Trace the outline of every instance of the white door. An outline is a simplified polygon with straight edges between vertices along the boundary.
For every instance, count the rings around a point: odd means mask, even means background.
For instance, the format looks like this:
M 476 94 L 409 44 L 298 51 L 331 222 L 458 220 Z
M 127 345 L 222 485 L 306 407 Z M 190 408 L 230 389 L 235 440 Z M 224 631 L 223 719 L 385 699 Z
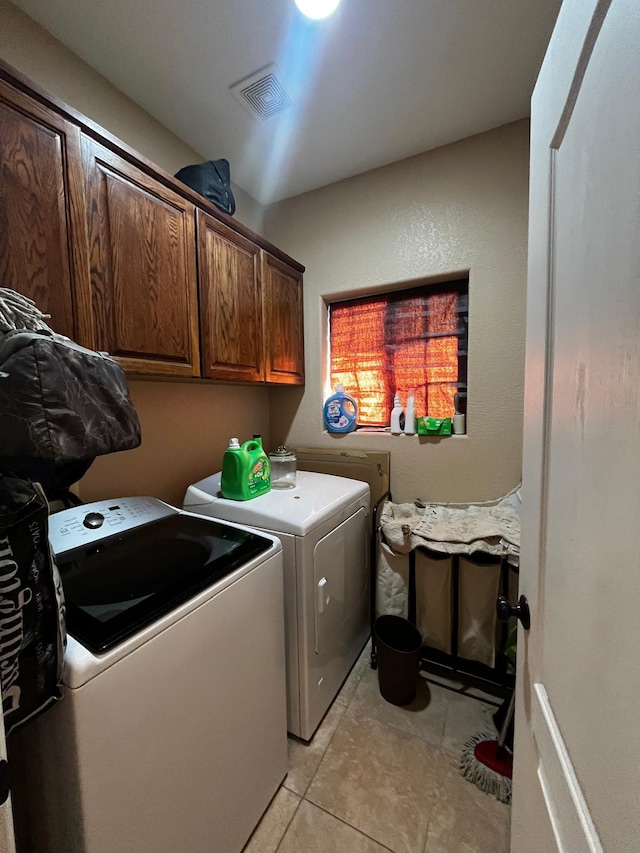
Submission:
M 532 625 L 529 634 L 519 633 L 512 853 L 601 850 L 622 853 L 640 850 L 640 500 L 640 4 L 634 0 L 565 0 L 535 91 L 532 106 L 531 190 L 523 490 L 523 521 L 521 590 L 531 603 Z

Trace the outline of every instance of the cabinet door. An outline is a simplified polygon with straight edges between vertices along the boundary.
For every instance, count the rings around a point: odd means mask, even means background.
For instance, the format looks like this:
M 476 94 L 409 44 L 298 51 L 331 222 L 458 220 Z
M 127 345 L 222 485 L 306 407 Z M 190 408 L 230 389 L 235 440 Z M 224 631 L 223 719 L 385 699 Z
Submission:
M 263 251 L 263 305 L 265 336 L 265 378 L 268 383 L 304 385 L 303 297 L 302 290 L 302 274 L 268 253 Z
M 88 185 L 89 216 L 88 221 L 93 319 L 97 349 L 109 351 L 129 373 L 184 376 L 199 376 L 199 357 L 194 205 L 187 201 L 110 150 L 85 137 L 84 154 Z
M 48 324 L 56 331 L 89 345 L 87 317 L 84 309 L 88 308 L 89 277 L 80 139 L 79 128 L 8 84 L 0 80 L 0 285 L 17 291 L 32 299 L 40 310 L 51 315 Z
M 202 211 L 198 211 L 198 256 L 203 364 L 203 375 L 209 378 L 257 382 L 264 380 L 260 248 L 250 241 Z

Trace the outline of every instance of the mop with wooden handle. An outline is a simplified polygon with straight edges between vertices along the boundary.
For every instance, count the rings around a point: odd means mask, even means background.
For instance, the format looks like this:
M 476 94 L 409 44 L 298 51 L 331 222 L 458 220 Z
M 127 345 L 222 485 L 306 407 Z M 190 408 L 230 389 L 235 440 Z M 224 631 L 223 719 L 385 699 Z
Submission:
M 511 800 L 512 786 L 512 771 L 513 759 L 512 754 L 504 745 L 507 733 L 514 711 L 515 691 L 513 691 L 504 721 L 497 740 L 491 733 L 482 732 L 475 735 L 465 743 L 461 756 L 459 768 L 464 778 L 473 783 L 483 791 L 496 797 L 499 801 L 509 804 Z

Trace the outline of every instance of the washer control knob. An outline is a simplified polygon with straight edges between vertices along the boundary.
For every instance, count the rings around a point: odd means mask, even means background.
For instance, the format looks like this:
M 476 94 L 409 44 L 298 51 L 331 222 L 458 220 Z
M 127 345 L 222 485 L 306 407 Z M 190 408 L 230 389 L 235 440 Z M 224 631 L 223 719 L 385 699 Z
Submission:
M 104 517 L 101 513 L 95 512 L 89 512 L 85 517 L 83 521 L 83 525 L 88 528 L 92 529 L 96 529 L 102 526 L 104 521 Z

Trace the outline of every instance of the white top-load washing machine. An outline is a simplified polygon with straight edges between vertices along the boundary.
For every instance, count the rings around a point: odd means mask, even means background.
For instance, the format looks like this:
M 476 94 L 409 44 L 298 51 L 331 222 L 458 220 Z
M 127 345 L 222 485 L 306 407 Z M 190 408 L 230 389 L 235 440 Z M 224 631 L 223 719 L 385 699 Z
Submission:
M 273 491 L 248 501 L 227 500 L 221 497 L 219 473 L 190 486 L 184 498 L 184 509 L 241 524 L 279 536 L 283 549 L 285 617 L 286 621 L 288 730 L 305 741 L 310 739 L 363 648 L 370 631 L 368 615 L 369 559 L 369 485 L 360 481 L 317 473 L 297 471 L 296 487 Z
M 129 498 L 93 503 L 50 516 L 50 539 L 62 577 L 69 635 L 64 664 L 65 697 L 51 709 L 13 732 L 10 744 L 19 789 L 14 802 L 21 849 L 46 853 L 239 853 L 287 773 L 284 625 L 281 545 L 275 537 L 186 513 L 152 498 Z

